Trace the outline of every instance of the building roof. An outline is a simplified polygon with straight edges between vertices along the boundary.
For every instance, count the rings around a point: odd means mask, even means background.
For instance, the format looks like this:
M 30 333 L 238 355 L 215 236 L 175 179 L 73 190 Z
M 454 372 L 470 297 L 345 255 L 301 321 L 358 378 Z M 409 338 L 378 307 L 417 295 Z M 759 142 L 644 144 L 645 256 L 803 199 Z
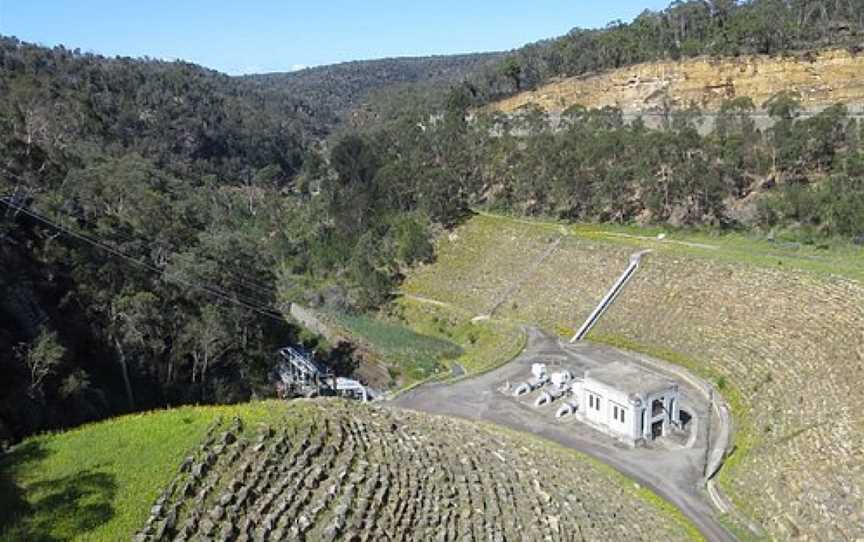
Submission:
M 665 391 L 676 385 L 675 380 L 633 363 L 616 361 L 604 365 L 600 367 L 587 370 L 584 379 L 596 381 L 608 387 L 622 391 L 630 395 L 649 395 Z

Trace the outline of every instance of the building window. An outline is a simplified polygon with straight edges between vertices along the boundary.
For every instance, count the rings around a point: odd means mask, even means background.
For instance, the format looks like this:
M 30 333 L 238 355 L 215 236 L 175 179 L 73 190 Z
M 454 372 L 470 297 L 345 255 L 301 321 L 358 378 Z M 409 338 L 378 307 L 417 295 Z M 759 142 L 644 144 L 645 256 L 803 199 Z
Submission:
M 600 399 L 598 396 L 595 400 L 595 410 L 600 411 Z
M 588 399 L 589 397 L 589 408 L 593 408 L 594 406 L 594 396 L 589 394 Z
M 613 405 L 613 419 L 622 423 L 626 422 L 625 421 L 625 408 L 617 405 Z

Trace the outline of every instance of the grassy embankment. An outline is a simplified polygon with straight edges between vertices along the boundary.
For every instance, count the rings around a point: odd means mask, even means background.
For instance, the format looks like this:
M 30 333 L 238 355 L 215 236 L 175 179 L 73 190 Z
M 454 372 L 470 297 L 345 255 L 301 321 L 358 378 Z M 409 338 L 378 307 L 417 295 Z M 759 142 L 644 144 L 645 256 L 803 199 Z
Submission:
M 68 432 L 36 436 L 25 441 L 0 460 L 0 541 L 16 542 L 28 540 L 128 540 L 142 526 L 157 495 L 172 477 L 181 461 L 203 438 L 208 428 L 220 415 L 225 421 L 237 416 L 243 420 L 247 432 L 255 431 L 259 423 L 301 423 L 308 410 L 305 406 L 267 401 L 234 406 L 206 407 L 188 407 L 126 416 L 85 426 Z
M 435 502 L 444 486 L 454 489 L 454 502 L 470 503 L 468 487 L 448 481 L 467 472 L 483 483 L 495 513 L 460 515 L 461 529 L 489 521 L 507 529 L 514 528 L 513 518 L 531 516 L 530 512 L 543 495 L 552 516 L 535 518 L 535 525 L 549 532 L 574 530 L 577 524 L 592 537 L 621 539 L 624 533 L 637 533 L 666 540 L 703 540 L 692 524 L 665 501 L 597 461 L 556 444 L 494 426 L 416 413 L 396 413 L 388 409 L 377 410 L 346 401 L 285 402 L 270 401 L 223 407 L 191 407 L 127 416 L 56 434 L 37 436 L 24 442 L 0 462 L 2 489 L 0 493 L 0 540 L 127 540 L 144 525 L 156 496 L 173 480 L 184 457 L 191 455 L 218 454 L 206 480 L 223 489 L 241 463 L 221 458 L 229 452 L 198 446 L 218 418 L 228 424 L 235 415 L 243 420 L 246 437 L 260 442 L 262 423 L 273 429 L 266 453 L 251 446 L 240 448 L 258 468 L 274 470 L 275 477 L 293 476 L 278 466 L 303 450 L 299 439 L 289 438 L 295 444 L 290 450 L 273 443 L 282 435 L 306 435 L 325 444 L 297 476 L 302 479 L 310 478 L 322 462 L 330 461 L 339 466 L 322 471 L 333 482 L 343 466 L 350 474 L 342 483 L 354 484 L 355 476 L 371 465 L 389 464 L 385 472 L 402 473 L 389 479 L 380 508 L 369 510 L 354 502 L 350 508 L 379 518 L 367 528 L 413 530 L 419 523 L 401 523 L 382 511 L 401 507 L 407 491 L 419 483 L 423 502 Z M 439 529 L 438 507 L 425 506 L 412 509 L 418 522 L 428 521 L 428 529 Z M 335 508 L 341 501 L 326 499 L 325 489 L 334 485 L 322 482 L 307 507 L 324 502 Z M 181 512 L 209 510 L 215 504 L 183 496 L 188 501 Z M 332 514 L 321 515 L 310 531 L 312 538 L 324 531 Z M 596 500 L 581 501 L 571 488 L 590 488 Z M 430 461 L 440 466 L 448 475 L 426 476 Z M 453 435 L 453 443 L 442 446 L 438 440 L 441 434 Z M 505 487 L 507 498 L 498 502 L 499 487 Z M 415 446 L 428 440 L 431 444 L 419 451 Z M 403 427 L 394 434 L 392 427 L 397 423 Z M 254 514 L 251 508 L 241 510 L 241 514 Z M 307 508 L 301 513 L 314 518 Z
M 500 309 L 492 319 L 471 320 L 489 312 L 502 293 L 523 270 L 509 265 L 514 260 L 530 261 L 541 257 L 550 242 L 561 236 L 600 241 L 621 247 L 650 248 L 672 255 L 709 258 L 725 262 L 839 274 L 858 279 L 864 278 L 864 260 L 858 247 L 837 241 L 804 244 L 782 239 L 770 242 L 735 233 L 720 235 L 709 233 L 607 225 L 570 225 L 482 214 L 477 220 L 489 221 L 488 228 L 464 228 L 456 232 L 457 244 L 443 239 L 438 246 L 438 263 L 419 269 L 402 287 L 402 296 L 376 315 L 336 315 L 337 322 L 351 335 L 360 339 L 384 359 L 405 388 L 432 378 L 448 377 L 455 362 L 468 374 L 476 374 L 496 367 L 513 358 L 524 345 L 525 337 L 520 326 L 532 320 L 502 318 Z M 658 349 L 608 334 L 595 334 L 592 339 L 650 354 Z M 449 292 L 449 283 L 481 275 L 485 281 L 472 284 L 472 289 Z M 556 323 L 552 329 L 563 336 L 572 333 L 577 321 Z M 478 259 L 478 251 L 493 243 L 498 253 Z M 655 239 L 660 232 L 667 234 L 663 242 Z M 518 227 L 499 229 L 505 222 Z M 460 252 L 466 246 L 475 248 L 465 253 Z M 734 390 L 726 389 L 726 395 L 734 395 Z M 512 274 L 502 273 L 501 269 L 509 269 Z
M 864 352 L 860 330 L 864 324 L 864 250 L 836 240 L 823 245 L 761 240 L 738 234 L 719 235 L 674 231 L 658 241 L 659 229 L 546 223 L 481 214 L 439 242 L 437 263 L 412 273 L 403 287 L 406 292 L 457 313 L 482 314 L 503 294 L 508 295 L 490 322 L 531 323 L 567 337 L 578 325 L 624 267 L 631 252 L 647 248 L 654 251 L 590 338 L 676 362 L 714 382 L 731 404 L 736 423 L 735 450 L 720 475 L 721 486 L 736 504 L 777 538 L 808 532 L 850 537 L 855 528 L 855 501 L 848 493 L 864 489 L 864 463 L 854 435 L 863 428 L 860 396 L 854 389 L 862 384 L 861 362 Z M 535 263 L 555 239 L 561 239 L 557 250 L 539 266 Z

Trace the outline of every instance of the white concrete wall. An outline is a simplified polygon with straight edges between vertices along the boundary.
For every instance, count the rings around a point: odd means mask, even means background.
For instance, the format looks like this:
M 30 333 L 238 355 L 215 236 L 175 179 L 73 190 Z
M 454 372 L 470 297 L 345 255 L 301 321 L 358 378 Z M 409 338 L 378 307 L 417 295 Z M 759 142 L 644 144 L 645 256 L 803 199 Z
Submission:
M 580 407 L 584 402 L 586 418 L 591 422 L 605 427 L 612 433 L 631 439 L 639 439 L 639 420 L 627 394 L 618 389 L 612 388 L 589 378 L 585 381 L 584 388 L 585 392 L 584 399 L 580 401 Z M 600 398 L 600 411 L 590 407 L 588 397 L 589 392 Z M 624 423 L 614 417 L 615 407 L 624 411 Z

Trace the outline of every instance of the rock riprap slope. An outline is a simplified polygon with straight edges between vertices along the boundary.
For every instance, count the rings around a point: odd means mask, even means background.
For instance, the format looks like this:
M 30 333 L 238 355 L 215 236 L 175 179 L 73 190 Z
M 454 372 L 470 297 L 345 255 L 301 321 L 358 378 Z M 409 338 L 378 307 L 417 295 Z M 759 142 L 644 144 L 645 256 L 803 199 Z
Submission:
M 627 341 L 650 350 L 664 350 L 725 387 L 724 393 L 737 401 L 735 449 L 721 475 L 721 485 L 741 510 L 779 539 L 864 540 L 864 370 L 864 285 L 855 280 L 825 273 L 788 269 L 789 265 L 738 262 L 720 247 L 713 258 L 709 249 L 692 256 L 681 244 L 644 242 L 656 251 L 645 258 L 641 269 L 594 330 L 594 338 Z M 412 292 L 481 312 L 485 304 L 471 305 L 474 295 L 507 276 L 520 277 L 520 270 L 534 264 L 530 255 L 542 249 L 559 227 L 542 227 L 494 217 L 477 217 L 457 231 L 452 240 L 442 240 L 438 262 L 410 278 L 407 286 Z M 571 235 L 564 237 L 557 250 L 514 292 L 497 313 L 500 317 L 537 324 L 564 334 L 580 324 L 626 265 L 628 256 L 639 247 L 636 241 L 630 246 Z M 461 261 L 482 261 L 495 256 L 499 271 L 462 272 Z M 499 246 L 517 238 L 526 255 L 500 261 Z M 450 261 L 461 272 L 449 274 Z
M 621 476 L 576 453 L 528 437 L 458 420 L 335 400 L 318 400 L 309 404 L 308 423 L 273 424 L 250 431 L 235 420 L 214 425 L 203 443 L 180 465 L 179 472 L 157 500 L 136 540 L 673 540 L 687 539 L 692 530 L 652 495 Z

